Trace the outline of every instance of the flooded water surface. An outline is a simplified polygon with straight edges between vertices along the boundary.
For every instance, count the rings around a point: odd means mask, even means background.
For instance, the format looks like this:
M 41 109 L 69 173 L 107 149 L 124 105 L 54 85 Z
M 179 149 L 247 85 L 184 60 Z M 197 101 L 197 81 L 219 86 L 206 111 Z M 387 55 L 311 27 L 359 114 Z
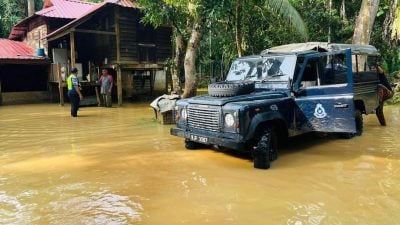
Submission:
M 70 118 L 68 105 L 62 107 L 52 104 L 0 106 L 0 224 L 189 224 L 248 225 L 281 224 L 299 225 L 312 224 L 400 224 L 400 113 L 397 107 L 385 107 L 388 127 L 380 127 L 374 115 L 365 117 L 364 135 L 348 140 L 330 138 L 301 137 L 289 140 L 290 144 L 282 149 L 278 160 L 273 162 L 269 170 L 255 170 L 249 155 L 209 149 L 190 151 L 185 149 L 182 139 L 169 135 L 169 127 L 155 122 L 153 110 L 144 104 L 127 104 L 120 108 L 85 107 L 80 110 L 78 118 Z

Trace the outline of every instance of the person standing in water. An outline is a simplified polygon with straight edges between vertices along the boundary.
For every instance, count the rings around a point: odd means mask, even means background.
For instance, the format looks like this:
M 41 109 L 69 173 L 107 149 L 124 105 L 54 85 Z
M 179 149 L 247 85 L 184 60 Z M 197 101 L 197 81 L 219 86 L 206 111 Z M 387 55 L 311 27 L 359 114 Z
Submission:
M 389 99 L 393 97 L 393 90 L 390 84 L 390 83 L 385 75 L 384 70 L 377 64 L 376 63 L 375 67 L 378 74 L 379 82 L 378 87 L 379 105 L 376 110 L 376 115 L 379 121 L 382 126 L 386 126 L 386 122 L 383 111 L 384 102 Z
M 84 99 L 83 98 L 83 94 L 82 96 L 80 85 L 77 76 L 78 69 L 74 67 L 71 69 L 71 73 L 67 80 L 68 96 L 71 102 L 71 116 L 73 117 L 77 117 L 77 113 L 79 108 L 80 100 Z
M 102 98 L 103 106 L 108 107 L 112 107 L 112 96 L 111 96 L 113 84 L 113 78 L 109 73 L 107 69 L 102 69 L 102 74 L 98 82 L 99 82 L 100 86 L 100 92 L 102 96 Z

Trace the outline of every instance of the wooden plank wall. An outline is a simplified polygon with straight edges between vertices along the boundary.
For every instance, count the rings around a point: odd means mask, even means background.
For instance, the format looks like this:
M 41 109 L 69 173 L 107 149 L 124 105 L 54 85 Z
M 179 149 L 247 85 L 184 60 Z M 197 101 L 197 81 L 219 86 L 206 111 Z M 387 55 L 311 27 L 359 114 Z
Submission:
M 134 63 L 139 63 L 139 49 L 138 45 L 140 44 L 138 41 L 138 28 L 144 24 L 140 24 L 139 13 L 137 10 L 127 9 L 120 9 L 120 19 L 121 41 L 121 61 L 125 63 L 125 62 Z M 157 63 L 164 63 L 166 59 L 172 57 L 172 42 L 171 44 L 172 29 L 169 27 L 160 27 L 154 30 L 155 39 L 155 43 L 156 49 L 156 59 Z M 146 44 L 150 44 L 148 41 Z
M 162 63 L 164 63 L 167 58 L 171 58 L 172 56 L 172 45 L 171 41 L 172 37 L 172 29 L 169 27 L 158 27 L 156 31 L 156 47 L 157 45 L 156 54 L 157 62 Z
M 135 10 L 127 9 L 124 9 L 120 10 L 120 21 L 121 49 L 121 61 L 124 62 L 133 62 L 131 61 L 137 62 L 138 60 L 138 56 L 137 37 L 136 39 L 137 33 L 136 25 L 138 22 L 137 15 L 137 11 Z

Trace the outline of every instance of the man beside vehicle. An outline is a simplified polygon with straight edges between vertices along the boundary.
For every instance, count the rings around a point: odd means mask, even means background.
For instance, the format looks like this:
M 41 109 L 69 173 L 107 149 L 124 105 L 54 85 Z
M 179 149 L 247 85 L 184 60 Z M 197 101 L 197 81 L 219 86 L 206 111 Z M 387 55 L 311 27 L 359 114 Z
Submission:
M 389 99 L 393 97 L 393 90 L 390 84 L 390 83 L 385 75 L 384 70 L 377 64 L 373 67 L 375 67 L 378 74 L 379 82 L 378 87 L 379 105 L 376 110 L 376 115 L 379 121 L 382 126 L 386 126 L 386 122 L 383 111 L 384 102 Z

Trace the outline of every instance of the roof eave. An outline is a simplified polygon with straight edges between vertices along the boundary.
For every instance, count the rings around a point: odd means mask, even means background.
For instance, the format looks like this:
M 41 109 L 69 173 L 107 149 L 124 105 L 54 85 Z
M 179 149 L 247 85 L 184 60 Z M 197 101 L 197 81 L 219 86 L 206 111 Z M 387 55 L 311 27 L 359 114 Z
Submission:
M 51 63 L 50 59 L 46 58 L 40 59 L 1 59 L 0 57 L 0 64 L 15 64 L 22 65 L 26 64 L 33 65 L 46 65 L 51 64 Z
M 78 26 L 89 19 L 101 9 L 106 5 L 109 3 L 101 3 L 102 5 L 98 8 L 95 10 L 80 18 L 73 20 L 67 24 L 60 28 L 47 35 L 45 38 L 47 38 L 48 41 L 52 41 L 57 39 L 66 35 L 75 29 L 76 26 Z

